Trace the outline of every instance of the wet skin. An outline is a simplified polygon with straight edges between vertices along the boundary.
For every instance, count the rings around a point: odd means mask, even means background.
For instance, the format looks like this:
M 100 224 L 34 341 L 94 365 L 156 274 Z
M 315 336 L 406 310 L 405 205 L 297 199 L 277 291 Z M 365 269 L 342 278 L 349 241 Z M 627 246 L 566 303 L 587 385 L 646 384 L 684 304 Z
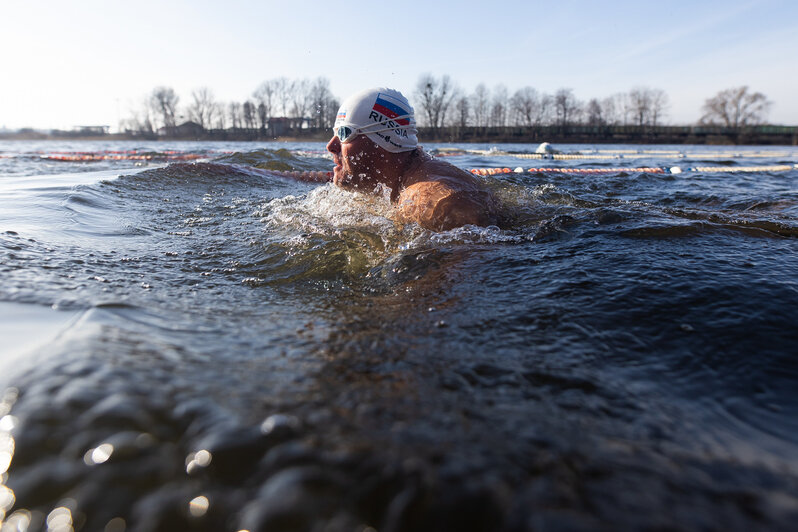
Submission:
M 334 163 L 333 183 L 345 189 L 372 193 L 380 183 L 391 189 L 391 202 L 397 206 L 397 218 L 404 222 L 415 222 L 428 229 L 442 231 L 470 224 L 482 226 L 496 225 L 497 221 L 497 202 L 491 193 L 482 187 L 478 180 L 466 172 L 448 163 L 435 159 L 420 148 L 408 152 L 392 153 L 381 148 L 364 135 L 359 135 L 344 144 L 334 135 L 327 145 L 327 149 L 333 156 Z

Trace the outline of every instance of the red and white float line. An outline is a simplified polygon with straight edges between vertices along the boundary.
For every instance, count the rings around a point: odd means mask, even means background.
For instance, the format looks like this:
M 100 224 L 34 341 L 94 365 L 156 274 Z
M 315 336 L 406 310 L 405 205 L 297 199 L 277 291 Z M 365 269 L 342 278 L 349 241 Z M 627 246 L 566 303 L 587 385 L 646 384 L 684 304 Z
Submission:
M 479 168 L 469 169 L 472 174 L 484 176 L 517 173 L 552 173 L 575 174 L 606 174 L 629 173 L 670 174 L 678 174 L 684 172 L 717 173 L 751 173 L 788 171 L 798 168 L 798 164 L 790 165 L 752 166 L 739 167 L 717 166 L 705 166 L 681 168 L 677 166 L 673 167 L 631 167 L 595 168 L 532 168 L 524 169 L 520 167 L 513 169 L 507 167 L 501 168 Z

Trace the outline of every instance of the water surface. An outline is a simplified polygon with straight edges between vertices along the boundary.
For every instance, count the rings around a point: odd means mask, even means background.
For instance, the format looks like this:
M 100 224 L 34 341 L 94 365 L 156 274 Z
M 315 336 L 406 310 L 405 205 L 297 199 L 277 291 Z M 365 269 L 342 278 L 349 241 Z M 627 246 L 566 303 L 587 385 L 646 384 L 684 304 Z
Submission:
M 511 173 L 482 178 L 503 202 L 502 227 L 466 227 L 439 234 L 396 222 L 386 196 L 370 197 L 287 179 L 274 171 L 331 169 L 322 144 L 177 143 L 173 145 L 0 143 L 0 293 L 4 341 L 0 363 L 0 445 L 0 513 L 7 526 L 37 530 L 66 523 L 77 530 L 365 530 L 498 530 L 579 529 L 790 530 L 798 517 L 798 334 L 792 309 L 798 308 L 798 170 L 734 173 L 735 167 L 798 163 L 796 148 L 736 148 L 676 147 L 685 157 L 640 153 L 628 158 L 531 161 L 493 152 L 439 153 L 460 168 L 501 167 L 626 168 L 609 174 Z M 130 150 L 202 154 L 198 161 L 153 160 L 53 161 L 39 152 Z M 722 166 L 729 170 L 660 175 L 635 168 Z M 642 150 L 631 146 L 558 146 L 567 153 Z M 505 145 L 492 148 L 530 153 L 535 146 Z M 493 146 L 439 146 L 429 148 L 489 149 Z

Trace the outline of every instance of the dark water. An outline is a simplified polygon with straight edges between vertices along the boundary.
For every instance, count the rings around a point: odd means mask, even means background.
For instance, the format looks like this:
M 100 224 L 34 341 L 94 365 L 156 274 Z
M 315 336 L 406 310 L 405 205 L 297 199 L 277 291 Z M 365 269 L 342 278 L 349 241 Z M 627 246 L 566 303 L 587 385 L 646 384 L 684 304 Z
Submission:
M 513 174 L 483 178 L 505 204 L 503 227 L 465 228 L 438 234 L 393 222 L 387 201 L 277 177 L 269 170 L 329 170 L 320 144 L 307 145 L 190 145 L 177 148 L 206 151 L 209 162 L 132 167 L 129 161 L 45 166 L 27 146 L 3 147 L 0 176 L 0 301 L 7 337 L 0 367 L 0 473 L 0 521 L 10 530 L 432 530 L 793 530 L 798 512 L 798 171 L 649 173 L 631 170 L 607 175 Z M 779 147 L 756 158 L 719 148 L 684 147 L 683 160 L 655 154 L 620 160 L 525 161 L 506 155 L 472 153 L 448 158 L 462 168 L 511 166 L 603 167 L 795 165 L 798 150 Z M 532 146 L 499 147 L 531 152 Z M 564 146 L 570 152 L 593 147 Z

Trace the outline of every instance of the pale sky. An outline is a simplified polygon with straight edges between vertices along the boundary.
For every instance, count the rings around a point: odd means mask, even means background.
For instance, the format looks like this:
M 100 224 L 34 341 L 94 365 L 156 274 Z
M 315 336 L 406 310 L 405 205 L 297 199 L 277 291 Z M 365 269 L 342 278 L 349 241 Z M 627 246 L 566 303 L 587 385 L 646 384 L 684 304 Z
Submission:
M 547 93 L 569 87 L 580 100 L 605 97 L 641 86 L 665 90 L 671 103 L 665 123 L 690 124 L 699 119 L 704 101 L 722 89 L 745 85 L 773 100 L 769 122 L 798 126 L 798 4 L 795 0 L 587 1 L 572 0 L 480 1 L 436 2 L 432 0 L 399 2 L 271 0 L 254 1 L 86 0 L 0 0 L 0 127 L 70 128 L 77 125 L 110 125 L 113 129 L 158 85 L 172 86 L 186 105 L 193 89 L 207 85 L 221 101 L 245 101 L 262 81 L 283 76 L 290 79 L 328 77 L 334 95 L 341 99 L 362 88 L 380 85 L 396 88 L 412 99 L 420 74 L 448 75 L 468 94 L 481 82 L 490 88 L 503 83 L 510 93 L 526 85 Z

